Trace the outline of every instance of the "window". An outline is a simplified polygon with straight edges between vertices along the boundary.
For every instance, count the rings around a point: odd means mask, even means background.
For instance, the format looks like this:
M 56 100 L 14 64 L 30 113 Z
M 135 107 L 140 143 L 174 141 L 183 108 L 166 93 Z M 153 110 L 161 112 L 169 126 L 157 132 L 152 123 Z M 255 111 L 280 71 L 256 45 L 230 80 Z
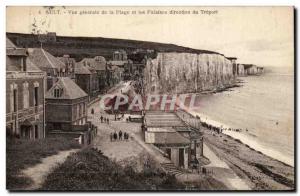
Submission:
M 39 138 L 38 129 L 38 125 L 36 125 L 34 126 L 35 134 L 35 139 L 38 139 Z
M 39 87 L 34 87 L 34 106 L 38 106 L 39 102 L 38 104 L 38 93 Z
M 76 105 L 73 106 L 73 112 L 74 118 L 76 121 L 77 117 L 77 114 Z
M 22 71 L 27 71 L 26 58 L 22 58 Z
M 29 107 L 29 95 L 28 82 L 24 82 L 26 83 L 23 83 L 23 108 L 25 108 L 25 109 Z
M 16 112 L 17 110 L 17 84 L 14 83 L 10 85 L 10 111 L 12 112 Z
M 55 88 L 53 92 L 54 93 L 54 97 L 56 97 L 57 98 L 62 96 L 63 89 L 57 88 Z
M 62 128 L 61 123 L 53 123 L 53 129 L 56 130 L 61 130 Z
M 77 115 L 75 116 L 80 117 L 80 113 L 79 106 L 76 107 L 77 109 L 76 113 L 77 111 Z
M 83 114 L 85 117 L 86 110 L 86 106 L 84 102 L 83 104 Z
M 82 115 L 82 106 L 83 105 L 79 104 L 79 117 L 83 116 Z
M 39 104 L 39 99 L 38 101 L 39 97 L 39 83 L 38 82 L 34 82 L 34 106 L 38 106 Z
M 55 98 L 59 97 L 59 89 L 54 89 L 54 97 L 57 97 Z
M 17 110 L 17 89 L 14 89 L 13 92 L 13 112 L 16 112 Z

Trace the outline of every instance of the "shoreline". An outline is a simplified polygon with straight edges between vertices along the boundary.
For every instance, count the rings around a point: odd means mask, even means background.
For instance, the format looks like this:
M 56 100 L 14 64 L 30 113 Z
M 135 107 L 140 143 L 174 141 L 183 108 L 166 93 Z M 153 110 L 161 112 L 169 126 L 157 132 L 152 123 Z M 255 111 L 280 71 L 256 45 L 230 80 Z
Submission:
M 240 132 L 234 131 L 233 130 L 229 131 L 228 129 L 232 127 L 227 125 L 213 120 L 207 116 L 202 114 L 198 112 L 193 111 L 188 113 L 192 114 L 194 116 L 199 116 L 201 120 L 201 122 L 204 122 L 214 127 L 222 127 L 228 130 L 223 130 L 222 133 L 233 138 L 238 140 L 244 144 L 247 145 L 253 149 L 264 154 L 265 155 L 292 167 L 294 167 L 294 161 L 292 160 L 288 160 L 290 159 L 280 152 L 278 152 L 260 144 L 257 141 L 251 140 L 251 138 Z
M 215 121 L 199 112 L 185 109 L 185 111 L 195 117 L 198 116 L 201 120 L 201 130 L 203 130 L 204 136 L 204 142 L 217 156 L 228 164 L 241 179 L 243 179 L 252 190 L 295 190 L 294 160 L 290 160 L 290 158 L 284 155 L 279 152 L 275 152 L 275 150 L 269 149 L 260 144 L 240 131 L 228 130 L 231 126 Z M 228 128 L 220 132 L 210 130 L 202 126 L 202 122 L 205 122 L 216 128 Z M 208 94 L 212 95 L 218 92 L 212 92 L 208 93 L 198 93 L 201 94 Z M 244 83 L 242 79 L 237 83 Z M 226 91 L 229 89 L 223 89 L 222 91 Z M 240 84 L 236 84 L 235 86 Z
M 239 130 L 240 131 L 234 131 L 233 129 L 239 129 L 238 128 L 227 125 L 224 123 L 219 122 L 214 120 L 208 116 L 196 111 L 188 109 L 187 107 L 186 112 L 187 112 L 194 116 L 199 116 L 201 120 L 201 122 L 204 122 L 213 127 L 219 128 L 223 128 L 222 134 L 223 133 L 241 141 L 241 142 L 262 153 L 268 156 L 292 167 L 294 167 L 294 160 L 287 156 L 283 153 L 275 150 L 262 144 L 257 141 L 253 140 L 250 136 L 250 133 L 248 137 L 244 131 Z M 234 83 L 230 84 L 225 87 L 213 90 L 195 93 L 201 96 L 202 95 L 211 95 L 228 91 L 232 91 L 231 89 L 233 88 L 242 87 L 245 82 L 245 81 L 238 77 Z M 192 94 L 190 93 L 184 93 L 187 94 Z M 232 129 L 232 130 L 228 130 L 228 129 Z
M 252 148 L 246 144 L 242 143 L 241 141 L 230 136 L 222 133 L 217 133 L 202 127 L 204 135 L 204 143 L 221 159 L 226 162 L 229 166 L 240 178 L 244 180 L 249 187 L 253 190 L 295 190 L 295 184 L 294 168 L 284 163 L 266 155 Z

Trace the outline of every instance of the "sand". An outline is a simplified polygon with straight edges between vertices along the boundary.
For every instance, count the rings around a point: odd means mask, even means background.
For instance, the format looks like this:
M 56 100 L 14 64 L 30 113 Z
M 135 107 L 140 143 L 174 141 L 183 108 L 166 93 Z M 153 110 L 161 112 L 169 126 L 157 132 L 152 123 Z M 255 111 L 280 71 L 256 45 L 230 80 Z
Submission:
M 257 151 L 243 143 L 241 141 L 223 133 L 219 134 L 209 130 L 202 127 L 201 129 L 204 133 L 204 143 L 222 160 L 232 169 L 233 169 L 238 176 L 253 190 L 291 190 L 295 189 L 294 180 L 294 168 L 284 163 L 274 159 Z

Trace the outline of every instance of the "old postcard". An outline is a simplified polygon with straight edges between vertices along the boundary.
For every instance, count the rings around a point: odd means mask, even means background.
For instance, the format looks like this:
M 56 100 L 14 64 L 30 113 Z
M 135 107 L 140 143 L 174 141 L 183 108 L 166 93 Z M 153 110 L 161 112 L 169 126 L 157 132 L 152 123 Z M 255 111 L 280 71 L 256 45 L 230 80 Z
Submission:
M 295 167 L 294 84 L 295 80 L 294 65 L 294 7 L 128 7 L 8 6 L 6 12 L 6 188 L 11 191 L 204 191 L 295 191 Z

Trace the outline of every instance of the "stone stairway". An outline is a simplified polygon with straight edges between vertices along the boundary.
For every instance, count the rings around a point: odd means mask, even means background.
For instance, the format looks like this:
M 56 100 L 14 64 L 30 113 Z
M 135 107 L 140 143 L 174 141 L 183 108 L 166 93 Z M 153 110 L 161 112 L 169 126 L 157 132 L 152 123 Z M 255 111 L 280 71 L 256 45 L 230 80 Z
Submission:
M 164 169 L 167 174 L 171 175 L 175 175 L 175 177 L 177 177 L 185 174 L 184 173 L 184 172 L 179 169 L 171 162 L 167 163 L 161 163 L 161 167 Z

